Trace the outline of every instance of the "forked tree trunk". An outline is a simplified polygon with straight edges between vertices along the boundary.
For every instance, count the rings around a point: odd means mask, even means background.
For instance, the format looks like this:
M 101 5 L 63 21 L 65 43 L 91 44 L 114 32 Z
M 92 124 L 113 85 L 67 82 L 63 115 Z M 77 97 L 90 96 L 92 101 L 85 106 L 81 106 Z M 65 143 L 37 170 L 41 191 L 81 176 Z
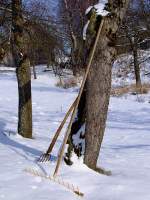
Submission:
M 97 169 L 97 162 L 104 134 L 107 116 L 108 107 L 110 95 L 111 85 L 111 70 L 112 66 L 116 53 L 114 46 L 114 41 L 116 37 L 116 33 L 126 11 L 129 1 L 130 0 L 119 0 L 121 1 L 110 0 L 108 6 L 110 12 L 110 16 L 105 17 L 105 21 L 102 30 L 98 43 L 96 53 L 95 51 L 95 56 L 93 60 L 91 70 L 90 70 L 87 82 L 86 101 L 86 118 L 85 141 L 85 148 L 84 163 L 89 167 L 97 171 L 102 172 L 101 169 Z
M 107 116 L 110 95 L 111 85 L 111 70 L 114 59 L 115 59 L 116 51 L 114 47 L 115 45 L 116 33 L 125 13 L 128 6 L 129 0 L 121 1 L 110 0 L 108 6 L 109 12 L 110 10 L 110 15 L 106 17 L 103 26 L 93 61 L 90 70 L 88 78 L 86 84 L 85 92 L 86 98 L 82 98 L 80 101 L 77 118 L 73 124 L 71 134 L 72 138 L 72 142 L 69 142 L 69 146 L 68 151 L 66 155 L 65 160 L 67 164 L 72 164 L 70 158 L 71 152 L 73 148 L 77 155 L 79 156 L 82 154 L 81 152 L 84 147 L 80 147 L 83 143 L 83 129 L 81 130 L 82 125 L 85 123 L 85 142 L 84 163 L 90 168 L 106 175 L 110 175 L 110 173 L 102 169 L 97 167 L 97 161 L 99 154 L 104 134 Z M 87 50 L 86 57 L 89 57 L 93 44 L 93 42 L 96 36 L 96 31 L 98 30 L 98 26 L 101 22 L 101 17 L 96 17 L 95 12 L 91 11 L 88 16 L 90 22 L 87 31 L 87 37 L 86 44 Z M 73 138 L 76 134 L 78 138 L 78 144 L 74 143 Z M 84 112 L 85 114 L 81 113 Z
M 24 33 L 24 21 L 22 13 L 22 1 L 20 0 L 12 0 L 12 33 L 13 33 L 12 37 L 13 45 L 12 43 L 13 49 L 13 55 L 16 67 L 16 71 L 18 84 L 19 102 L 18 111 L 18 133 L 24 137 L 31 138 L 32 138 L 32 114 L 31 93 L 31 81 L 30 66 L 30 62 L 27 55 L 25 42 Z

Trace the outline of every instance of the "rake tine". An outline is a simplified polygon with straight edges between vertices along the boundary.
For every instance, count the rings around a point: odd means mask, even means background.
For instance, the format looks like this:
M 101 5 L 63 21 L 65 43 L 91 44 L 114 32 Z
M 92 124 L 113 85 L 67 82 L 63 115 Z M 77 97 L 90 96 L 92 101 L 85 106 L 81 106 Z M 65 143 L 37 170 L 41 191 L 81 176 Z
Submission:
M 44 175 L 46 174 L 39 172 L 37 169 L 27 168 L 25 169 L 24 170 L 24 171 L 33 175 L 33 176 L 37 176 L 42 178 L 49 179 L 49 180 L 54 182 L 62 186 L 63 186 L 77 195 L 82 197 L 83 196 L 85 195 L 79 191 L 79 188 L 74 186 L 74 185 L 64 181 L 63 180 L 61 177 L 55 177 L 48 175 Z

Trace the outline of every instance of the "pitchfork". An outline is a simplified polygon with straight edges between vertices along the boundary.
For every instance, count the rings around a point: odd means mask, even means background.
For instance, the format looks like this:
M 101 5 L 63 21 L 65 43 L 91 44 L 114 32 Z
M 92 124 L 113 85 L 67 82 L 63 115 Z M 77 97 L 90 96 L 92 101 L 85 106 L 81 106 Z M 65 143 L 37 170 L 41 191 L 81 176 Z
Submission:
M 77 98 L 76 98 L 72 105 L 71 105 L 64 118 L 57 130 L 50 144 L 50 145 L 47 150 L 46 153 L 42 154 L 37 160 L 37 162 L 43 162 L 50 161 L 52 157 L 51 153 L 56 142 L 58 137 L 59 137 L 60 134 L 63 127 L 66 122 L 66 121 L 68 118 L 73 109 L 74 108 L 77 101 Z

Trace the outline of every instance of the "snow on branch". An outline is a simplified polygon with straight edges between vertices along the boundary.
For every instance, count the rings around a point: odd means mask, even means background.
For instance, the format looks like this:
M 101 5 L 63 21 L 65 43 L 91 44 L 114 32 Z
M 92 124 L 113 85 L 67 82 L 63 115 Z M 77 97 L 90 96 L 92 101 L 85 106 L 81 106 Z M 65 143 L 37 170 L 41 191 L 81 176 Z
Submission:
M 106 5 L 108 2 L 108 0 L 99 0 L 99 3 L 93 6 L 88 7 L 85 13 L 86 15 L 90 12 L 92 8 L 95 8 L 97 15 L 106 16 L 110 13 L 106 10 L 105 9 Z
M 83 29 L 83 40 L 86 40 L 86 35 L 88 26 L 90 22 L 90 20 L 88 20 Z
M 97 15 L 106 16 L 110 13 L 106 10 L 105 11 L 106 5 L 108 2 L 108 0 L 99 0 L 99 3 L 93 6 L 89 6 L 86 11 L 85 14 L 87 15 L 91 10 L 92 9 L 94 8 L 96 12 Z M 85 25 L 83 29 L 83 40 L 86 40 L 86 35 L 88 26 L 90 22 L 89 19 L 88 21 Z

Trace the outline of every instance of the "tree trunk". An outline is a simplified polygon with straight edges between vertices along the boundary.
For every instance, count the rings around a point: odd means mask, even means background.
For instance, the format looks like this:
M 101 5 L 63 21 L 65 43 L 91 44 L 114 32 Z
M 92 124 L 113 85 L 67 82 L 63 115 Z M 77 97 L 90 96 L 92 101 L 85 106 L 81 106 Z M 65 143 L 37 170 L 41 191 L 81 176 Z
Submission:
M 99 39 L 98 49 L 97 47 L 96 55 L 99 55 L 97 59 L 94 59 L 93 64 L 90 71 L 87 82 L 86 104 L 86 114 L 85 147 L 85 156 L 84 161 L 90 168 L 95 169 L 97 161 L 99 154 L 100 147 L 102 142 L 105 128 L 108 107 L 110 94 L 111 84 L 111 70 L 112 62 L 114 57 L 113 56 L 115 52 L 111 50 L 111 52 L 109 47 L 107 47 L 107 40 L 103 38 L 104 40 Z
M 25 42 L 24 27 L 24 21 L 22 13 L 22 1 L 20 0 L 12 0 L 12 27 L 13 33 L 12 37 L 13 45 L 13 55 L 16 67 L 16 71 L 18 84 L 19 102 L 18 111 L 18 133 L 24 137 L 31 138 L 32 138 L 32 116 L 31 87 L 31 79 L 30 66 L 30 62 L 27 55 Z
M 115 45 L 116 34 L 118 27 L 122 20 L 127 8 L 129 0 L 123 1 L 113 1 L 109 0 L 109 7 L 110 15 L 106 17 L 98 43 L 94 58 L 92 64 L 86 84 L 86 87 L 82 96 L 86 94 L 86 97 L 81 99 L 78 108 L 79 113 L 77 114 L 77 118 L 73 124 L 72 127 L 68 151 L 66 155 L 65 160 L 67 164 L 72 164 L 72 161 L 70 159 L 72 149 L 74 149 L 75 153 L 80 156 L 83 152 L 84 146 L 80 146 L 84 144 L 82 140 L 85 135 L 85 142 L 84 163 L 89 167 L 103 174 L 110 175 L 111 173 L 102 169 L 97 167 L 97 160 L 99 155 L 100 149 L 104 134 L 108 108 L 110 95 L 111 85 L 111 70 L 114 59 L 115 59 L 116 51 L 114 47 Z M 94 42 L 98 28 L 98 27 L 101 22 L 101 16 L 96 16 L 95 12 L 91 11 L 88 17 L 90 21 L 87 31 L 86 49 L 85 56 L 88 58 Z M 74 143 L 73 139 L 74 135 L 77 135 L 78 144 Z M 85 133 L 84 135 L 82 127 L 85 123 Z
M 140 73 L 140 69 L 138 61 L 138 55 L 137 48 L 138 47 L 134 46 L 133 51 L 134 66 L 135 75 L 136 83 L 137 90 L 138 88 L 140 90 L 142 88 L 141 81 Z
M 91 70 L 90 70 L 87 82 L 86 103 L 86 118 L 85 141 L 85 148 L 84 163 L 90 168 L 103 173 L 103 171 L 97 168 L 97 162 L 104 134 L 107 116 L 110 95 L 111 85 L 111 70 L 112 66 L 116 53 L 114 46 L 115 46 L 114 42 L 116 38 L 116 34 L 119 25 L 126 11 L 129 0 L 123 1 L 115 1 L 110 0 L 108 6 L 109 4 L 108 10 L 110 11 L 110 15 L 106 17 L 98 44 L 92 64 Z

